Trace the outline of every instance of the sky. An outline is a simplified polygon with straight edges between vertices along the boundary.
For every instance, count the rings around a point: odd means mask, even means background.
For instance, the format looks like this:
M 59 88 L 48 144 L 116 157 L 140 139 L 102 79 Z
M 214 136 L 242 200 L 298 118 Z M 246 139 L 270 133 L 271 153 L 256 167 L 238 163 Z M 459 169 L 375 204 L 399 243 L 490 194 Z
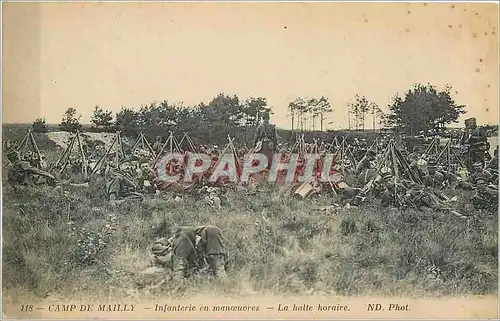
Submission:
M 44 116 L 48 123 L 59 123 L 67 107 L 75 107 L 82 116 L 82 122 L 88 123 L 95 105 L 117 112 L 124 106 L 139 109 L 141 105 L 157 101 L 182 102 L 186 105 L 208 102 L 219 93 L 236 94 L 243 100 L 249 97 L 266 97 L 274 112 L 271 121 L 280 127 L 289 128 L 291 120 L 286 111 L 288 103 L 298 97 L 328 97 L 334 110 L 325 122 L 332 122 L 327 128 L 336 129 L 348 127 L 347 103 L 357 94 L 364 95 L 385 110 L 395 94 L 403 94 L 416 83 L 430 83 L 442 89 L 447 83 L 453 87 L 453 97 L 458 104 L 466 105 L 467 114 L 460 119 L 462 126 L 465 118 L 476 117 L 479 124 L 498 124 L 498 5 L 491 3 L 3 3 L 3 36 L 2 123 L 28 123 Z

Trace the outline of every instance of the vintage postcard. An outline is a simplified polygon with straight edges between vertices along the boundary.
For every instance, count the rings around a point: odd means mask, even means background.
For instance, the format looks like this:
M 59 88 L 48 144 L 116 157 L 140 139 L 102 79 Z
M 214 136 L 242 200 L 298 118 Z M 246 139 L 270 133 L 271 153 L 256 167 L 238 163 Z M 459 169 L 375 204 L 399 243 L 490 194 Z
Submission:
M 498 319 L 498 3 L 210 2 L 3 2 L 2 11 L 2 318 L 6 319 Z

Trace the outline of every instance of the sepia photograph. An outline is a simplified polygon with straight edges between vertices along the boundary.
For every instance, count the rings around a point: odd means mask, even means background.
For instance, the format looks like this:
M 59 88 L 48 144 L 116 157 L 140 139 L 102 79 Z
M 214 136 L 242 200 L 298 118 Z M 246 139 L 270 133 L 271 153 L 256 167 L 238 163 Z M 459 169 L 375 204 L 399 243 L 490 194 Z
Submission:
M 2 7 L 2 229 L 2 319 L 492 319 L 498 319 L 498 173 L 499 73 L 498 2 L 31 2 L 3 1 Z

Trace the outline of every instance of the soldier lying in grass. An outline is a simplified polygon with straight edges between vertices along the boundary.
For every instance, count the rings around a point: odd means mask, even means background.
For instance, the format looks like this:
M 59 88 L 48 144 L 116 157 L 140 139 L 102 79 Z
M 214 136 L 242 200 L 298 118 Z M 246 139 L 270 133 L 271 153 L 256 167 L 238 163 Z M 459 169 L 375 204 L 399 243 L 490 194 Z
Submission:
M 50 183 L 56 182 L 56 178 L 51 174 L 45 171 L 39 169 L 30 165 L 30 163 L 22 160 L 18 151 L 14 150 L 8 153 L 7 158 L 11 163 L 8 169 L 8 182 L 13 186 L 25 185 L 29 185 L 33 183 L 33 176 L 38 176 L 48 178 Z
M 214 277 L 226 278 L 226 270 L 227 254 L 221 229 L 216 226 L 210 225 L 196 227 L 182 226 L 176 228 L 174 235 L 170 238 L 161 238 L 156 241 L 152 248 L 152 252 L 154 256 L 154 262 L 156 266 L 167 268 L 173 272 L 173 278 L 178 280 L 189 276 L 194 272 L 202 272 L 208 269 Z

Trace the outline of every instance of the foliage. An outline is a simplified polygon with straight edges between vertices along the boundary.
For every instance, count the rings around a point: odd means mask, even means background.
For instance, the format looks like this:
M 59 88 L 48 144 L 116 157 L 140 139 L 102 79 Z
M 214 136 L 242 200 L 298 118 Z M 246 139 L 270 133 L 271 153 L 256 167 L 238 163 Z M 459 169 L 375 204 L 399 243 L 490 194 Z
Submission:
M 381 114 L 381 112 L 377 105 L 373 102 L 371 102 L 364 96 L 356 95 L 353 101 L 351 101 L 348 105 L 350 115 L 354 115 L 354 128 L 357 130 L 362 129 L 364 132 L 365 126 L 365 120 L 366 116 L 370 111 L 373 116 L 375 121 L 375 117 Z
M 91 132 L 118 130 L 126 135 L 135 136 L 143 132 L 150 141 L 155 141 L 160 136 L 164 141 L 170 132 L 181 137 L 188 132 L 195 144 L 207 144 L 226 145 L 229 136 L 249 147 L 256 128 L 262 120 L 262 115 L 267 112 L 273 114 L 272 108 L 268 106 L 266 97 L 252 97 L 242 100 L 236 95 L 220 93 L 207 104 L 203 102 L 193 106 L 185 106 L 181 103 L 173 103 L 168 101 L 154 102 L 138 107 L 124 107 L 117 113 L 113 123 L 111 112 L 95 106 L 92 122 L 96 126 L 86 129 Z M 364 96 L 356 95 L 353 101 L 349 103 L 349 115 L 354 117 L 355 129 L 363 129 L 359 133 L 349 132 L 341 134 L 345 136 L 364 135 L 366 118 L 371 119 L 373 130 L 382 125 L 382 120 L 386 120 L 388 126 L 415 132 L 420 131 L 422 127 L 442 126 L 458 117 L 462 112 L 463 106 L 456 106 L 448 93 L 452 90 L 448 86 L 444 92 L 437 92 L 432 86 L 424 87 L 420 86 L 408 92 L 405 100 L 396 95 L 388 116 L 384 115 L 378 105 L 370 101 Z M 280 141 L 293 143 L 296 137 L 293 132 L 303 132 L 307 141 L 311 142 L 313 138 L 319 138 L 331 142 L 334 135 L 340 134 L 338 131 L 334 132 L 325 128 L 325 120 L 329 125 L 334 121 L 327 121 L 329 113 L 333 111 L 330 101 L 325 96 L 318 98 L 298 97 L 288 104 L 288 115 L 291 119 L 291 131 L 278 129 Z M 71 108 L 66 111 L 61 128 L 70 131 L 81 128 L 75 110 Z M 415 112 L 425 108 L 423 113 Z
M 155 102 L 141 106 L 137 112 L 131 108 L 124 108 L 116 115 L 115 128 L 127 134 L 136 135 L 142 131 L 149 139 L 154 141 L 158 135 L 164 137 L 171 131 L 178 135 L 187 132 L 195 143 L 206 143 L 223 144 L 227 143 L 227 136 L 235 137 L 240 141 L 245 141 L 253 134 L 249 133 L 260 123 L 263 113 L 271 111 L 265 98 L 259 97 L 251 97 L 242 103 L 236 95 L 219 94 L 207 104 L 201 103 L 192 107 L 187 107 L 180 103 L 171 103 L 167 101 Z
M 99 181 L 83 192 L 77 188 L 69 189 L 67 197 L 59 196 L 46 187 L 28 188 L 17 194 L 6 185 L 4 208 L 3 265 L 4 295 L 20 288 L 24 298 L 29 293 L 43 298 L 48 292 L 67 297 L 107 295 L 111 286 L 116 297 L 125 297 L 128 291 L 137 291 L 138 296 L 187 294 L 218 293 L 229 291 L 236 294 L 259 293 L 301 294 L 308 290 L 335 295 L 360 295 L 421 296 L 483 294 L 496 293 L 498 277 L 497 215 L 474 211 L 468 202 L 473 192 L 446 191 L 447 195 L 460 197 L 458 206 L 474 216 L 471 220 L 464 221 L 442 213 L 415 210 L 395 211 L 373 202 L 335 213 L 311 212 L 313 205 L 331 203 L 331 197 L 301 200 L 291 199 L 273 199 L 270 190 L 265 189 L 255 196 L 228 191 L 229 201 L 217 216 L 202 201 L 188 197 L 179 202 L 152 196 L 142 203 L 124 203 L 113 207 L 100 198 Z M 156 237 L 169 236 L 158 232 L 159 228 L 177 225 L 215 224 L 223 229 L 230 260 L 230 290 L 209 280 L 193 278 L 186 281 L 187 288 L 181 289 L 170 282 L 159 288 L 145 281 L 142 272 L 150 264 L 151 256 L 148 251 Z
M 116 129 L 126 134 L 138 134 L 138 124 L 139 120 L 137 112 L 130 108 L 126 108 L 122 107 L 121 111 L 116 114 L 115 125 Z
M 107 111 L 103 109 L 98 106 L 95 106 L 91 120 L 91 123 L 95 125 L 97 127 L 102 127 L 107 128 L 111 126 L 113 122 L 113 118 L 112 113 L 111 111 Z
M 78 131 L 82 129 L 82 125 L 80 123 L 81 116 L 80 114 L 77 118 L 77 110 L 73 108 L 68 108 L 64 114 L 62 121 L 59 126 L 61 130 L 69 132 L 74 132 Z
M 47 133 L 48 131 L 48 126 L 45 118 L 38 118 L 33 122 L 32 127 L 33 132 L 43 133 Z
M 417 134 L 421 132 L 428 133 L 429 131 L 442 129 L 445 125 L 456 121 L 460 115 L 465 113 L 464 109 L 465 105 L 457 105 L 451 96 L 452 87 L 446 86 L 444 90 L 439 91 L 436 87 L 429 84 L 426 86 L 418 84 L 405 93 L 404 99 L 398 95 L 393 97 L 393 101 L 389 106 L 389 113 L 386 119 L 388 125 L 392 126 L 401 131 L 411 134 Z
M 321 98 L 305 98 L 299 97 L 289 103 L 288 108 L 289 114 L 291 117 L 291 124 L 292 132 L 295 128 L 297 131 L 316 130 L 317 122 L 319 119 L 320 130 L 323 131 L 324 127 L 324 120 L 326 119 L 325 115 L 332 112 L 333 110 L 327 97 L 322 96 Z
M 241 107 L 241 111 L 244 116 L 242 125 L 254 126 L 258 126 L 262 119 L 262 115 L 266 112 L 271 112 L 271 109 L 267 107 L 267 99 L 262 97 L 254 98 L 256 97 L 251 97 L 245 101 L 245 103 Z

